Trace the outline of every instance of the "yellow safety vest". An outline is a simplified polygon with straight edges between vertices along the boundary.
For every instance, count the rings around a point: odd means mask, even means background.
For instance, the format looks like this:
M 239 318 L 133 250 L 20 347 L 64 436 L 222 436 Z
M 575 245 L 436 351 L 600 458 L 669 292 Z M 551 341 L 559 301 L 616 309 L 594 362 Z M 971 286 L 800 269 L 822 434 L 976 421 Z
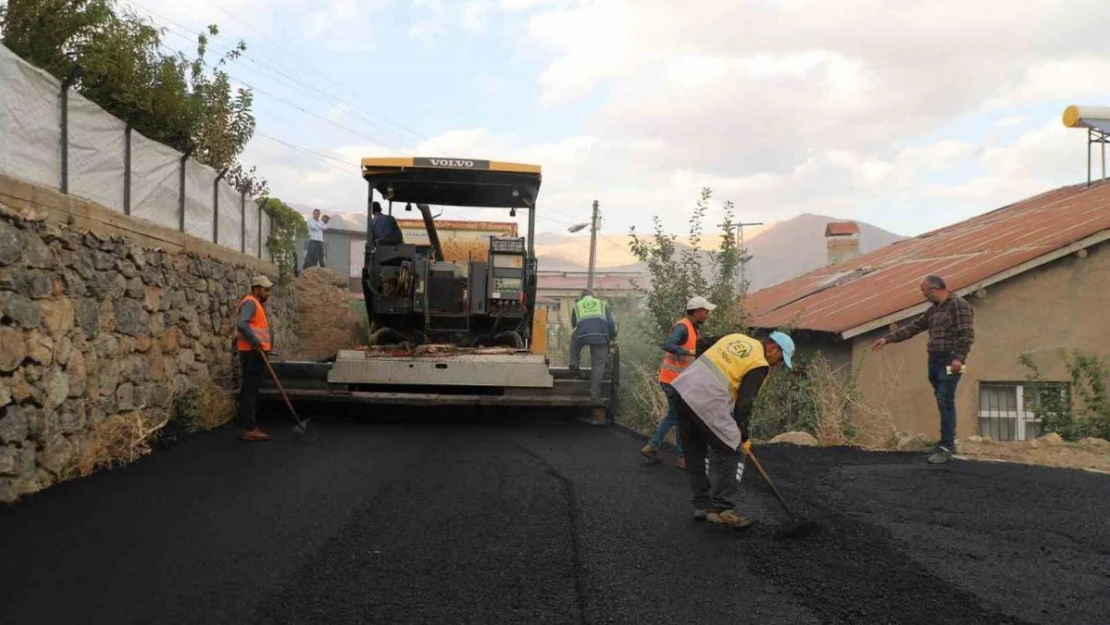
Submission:
M 762 344 L 759 340 L 739 333 L 724 336 L 708 349 L 674 380 L 672 386 L 701 421 L 726 444 L 737 450 L 741 442 L 741 436 L 738 425 L 732 415 L 742 378 L 752 369 L 768 365 Z
M 604 303 L 600 300 L 591 296 L 587 296 L 578 301 L 576 305 L 576 313 L 577 319 L 580 323 L 583 319 L 596 318 L 600 318 L 604 319 L 606 315 Z

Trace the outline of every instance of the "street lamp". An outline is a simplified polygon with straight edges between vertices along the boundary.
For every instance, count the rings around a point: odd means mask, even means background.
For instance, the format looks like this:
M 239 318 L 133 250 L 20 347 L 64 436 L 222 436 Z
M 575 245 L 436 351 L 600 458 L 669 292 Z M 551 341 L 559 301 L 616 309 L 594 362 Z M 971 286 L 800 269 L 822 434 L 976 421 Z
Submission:
M 589 258 L 587 290 L 592 291 L 593 281 L 595 269 L 596 251 L 596 242 L 597 228 L 599 220 L 599 204 L 596 199 L 593 203 L 592 221 L 589 223 L 580 223 L 572 225 L 568 228 L 568 232 L 573 233 L 579 232 L 587 227 L 591 228 L 591 235 L 590 254 Z

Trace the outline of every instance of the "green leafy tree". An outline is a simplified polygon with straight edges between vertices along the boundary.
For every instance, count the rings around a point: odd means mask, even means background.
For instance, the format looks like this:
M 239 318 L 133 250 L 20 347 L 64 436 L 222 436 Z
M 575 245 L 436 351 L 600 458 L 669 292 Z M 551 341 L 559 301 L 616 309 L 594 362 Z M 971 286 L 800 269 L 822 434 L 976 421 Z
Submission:
M 277 198 L 266 198 L 259 201 L 259 207 L 271 217 L 271 232 L 266 244 L 272 260 L 279 270 L 279 284 L 288 284 L 293 278 L 296 259 L 295 241 L 298 236 L 308 236 L 306 220 L 300 213 Z
M 674 322 L 684 314 L 686 302 L 695 295 L 705 296 L 718 306 L 703 329 L 703 334 L 715 335 L 744 330 L 745 315 L 742 309 L 743 289 L 737 279 L 741 254 L 735 236 L 733 203 L 724 204 L 725 221 L 720 226 L 721 241 L 715 250 L 705 250 L 702 246 L 703 223 L 709 210 L 712 190 L 704 187 L 700 193 L 689 221 L 689 245 L 680 245 L 675 235 L 666 233 L 658 216 L 653 217 L 654 231 L 650 236 L 642 237 L 632 228 L 630 250 L 646 266 L 650 281 L 646 284 L 634 283 L 643 300 L 644 314 L 630 314 L 627 322 L 622 322 L 619 339 L 622 365 L 622 422 L 643 432 L 652 430 L 666 407 L 656 378 L 663 354 L 660 347 Z
M 1018 362 L 1027 369 L 1025 395 L 1028 408 L 1041 419 L 1041 431 L 1045 433 L 1055 432 L 1067 440 L 1075 440 L 1089 436 L 1110 438 L 1110 394 L 1107 387 L 1107 380 L 1110 375 L 1110 366 L 1096 355 L 1084 354 L 1077 351 L 1070 355 L 1062 349 L 1059 357 L 1064 361 L 1070 380 L 1070 387 L 1066 387 L 1060 382 L 1046 380 L 1032 356 L 1028 353 L 1020 355 Z
M 228 174 L 230 184 L 255 196 L 265 194 L 268 185 L 252 169 L 246 170 L 237 160 L 254 133 L 253 98 L 248 89 L 233 89 L 224 66 L 240 57 L 247 48 L 242 40 L 212 65 L 206 59 L 211 37 L 218 35 L 218 26 L 212 25 L 198 36 L 196 54 L 191 60 L 182 53 L 163 54 L 163 31 L 129 9 L 118 10 L 115 0 L 10 0 L 0 8 L 0 32 L 3 44 L 19 56 L 61 80 L 70 79 L 75 90 L 146 137 L 192 155 L 198 161 Z
M 644 297 L 653 333 L 665 337 L 671 326 L 684 312 L 686 302 L 695 295 L 705 296 L 718 306 L 704 328 L 707 334 L 719 334 L 731 331 L 743 331 L 746 318 L 741 306 L 745 287 L 738 282 L 741 256 L 735 233 L 735 209 L 731 201 L 724 205 L 724 221 L 720 226 L 721 242 L 716 250 L 703 250 L 701 244 L 702 228 L 712 195 L 712 189 L 703 187 L 689 222 L 689 244 L 680 246 L 675 235 L 665 233 L 658 215 L 653 217 L 654 231 L 649 238 L 641 238 L 632 227 L 630 249 L 638 260 L 646 265 L 650 278 L 648 285 L 634 284 Z

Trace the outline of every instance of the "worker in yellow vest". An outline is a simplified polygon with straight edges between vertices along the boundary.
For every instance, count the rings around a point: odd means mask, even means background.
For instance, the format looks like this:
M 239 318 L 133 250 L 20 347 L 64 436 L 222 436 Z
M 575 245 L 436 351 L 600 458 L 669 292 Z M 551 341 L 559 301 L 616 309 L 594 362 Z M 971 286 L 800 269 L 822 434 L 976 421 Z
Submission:
M 571 323 L 573 330 L 568 368 L 573 372 L 577 372 L 579 367 L 581 348 L 588 344 L 590 348 L 590 395 L 592 400 L 597 401 L 601 399 L 601 389 L 611 344 L 617 339 L 617 325 L 612 312 L 603 301 L 595 297 L 591 291 L 585 290 L 571 312 Z
M 669 430 L 676 426 L 675 395 L 671 383 L 695 360 L 700 327 L 705 323 L 716 306 L 703 297 L 699 296 L 690 299 L 685 306 L 686 315 L 673 324 L 669 335 L 662 347 L 664 355 L 660 369 L 658 380 L 668 402 L 668 411 L 658 426 L 654 434 L 641 450 L 641 454 L 656 462 L 662 462 L 659 453 L 664 438 Z M 677 468 L 686 469 L 686 461 L 683 450 L 680 431 L 675 430 L 675 446 L 679 457 L 676 464 Z
M 262 354 L 271 352 L 273 343 L 273 334 L 264 305 L 270 294 L 273 284 L 266 276 L 260 275 L 251 279 L 251 292 L 243 297 L 239 305 L 236 346 L 241 364 L 241 385 L 238 410 L 240 423 L 244 429 L 242 440 L 251 441 L 268 441 L 271 437 L 258 426 L 256 419 L 258 394 L 266 372 L 266 367 Z
M 795 348 L 793 340 L 785 333 L 774 332 L 762 340 L 738 333 L 722 336 L 671 383 L 676 393 L 676 412 L 688 465 L 687 472 L 693 497 L 695 519 L 706 519 L 715 524 L 740 529 L 754 523 L 736 512 L 743 458 L 750 449 L 749 431 L 752 407 L 772 367 L 782 362 L 790 369 Z

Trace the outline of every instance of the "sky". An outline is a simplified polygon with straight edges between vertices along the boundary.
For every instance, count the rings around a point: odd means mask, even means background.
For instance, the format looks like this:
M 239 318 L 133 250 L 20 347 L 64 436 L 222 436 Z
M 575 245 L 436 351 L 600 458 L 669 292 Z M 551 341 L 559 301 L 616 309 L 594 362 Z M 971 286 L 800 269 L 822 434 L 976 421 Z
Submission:
M 1064 127 L 1060 117 L 1068 104 L 1110 105 L 1110 51 L 1104 31 L 1110 12 L 1107 0 L 979 0 L 925 0 L 896 9 L 882 0 L 372 0 L 120 0 L 166 29 L 166 48 L 189 51 L 201 26 L 219 24 L 214 53 L 245 39 L 248 53 L 227 68 L 235 82 L 254 88 L 258 131 L 240 159 L 268 179 L 273 195 L 290 203 L 340 213 L 365 211 L 367 190 L 357 165 L 363 156 L 440 156 L 534 163 L 544 167 L 536 228 L 553 233 L 589 219 L 592 202 L 598 200 L 606 233 L 650 230 L 656 216 L 667 230 L 683 235 L 701 188 L 714 190 L 709 220 L 718 219 L 727 200 L 743 222 L 779 222 L 805 212 L 865 221 L 900 235 L 917 235 L 1061 185 L 1086 182 L 1086 132 Z M 443 218 L 505 219 L 503 212 L 447 209 Z

